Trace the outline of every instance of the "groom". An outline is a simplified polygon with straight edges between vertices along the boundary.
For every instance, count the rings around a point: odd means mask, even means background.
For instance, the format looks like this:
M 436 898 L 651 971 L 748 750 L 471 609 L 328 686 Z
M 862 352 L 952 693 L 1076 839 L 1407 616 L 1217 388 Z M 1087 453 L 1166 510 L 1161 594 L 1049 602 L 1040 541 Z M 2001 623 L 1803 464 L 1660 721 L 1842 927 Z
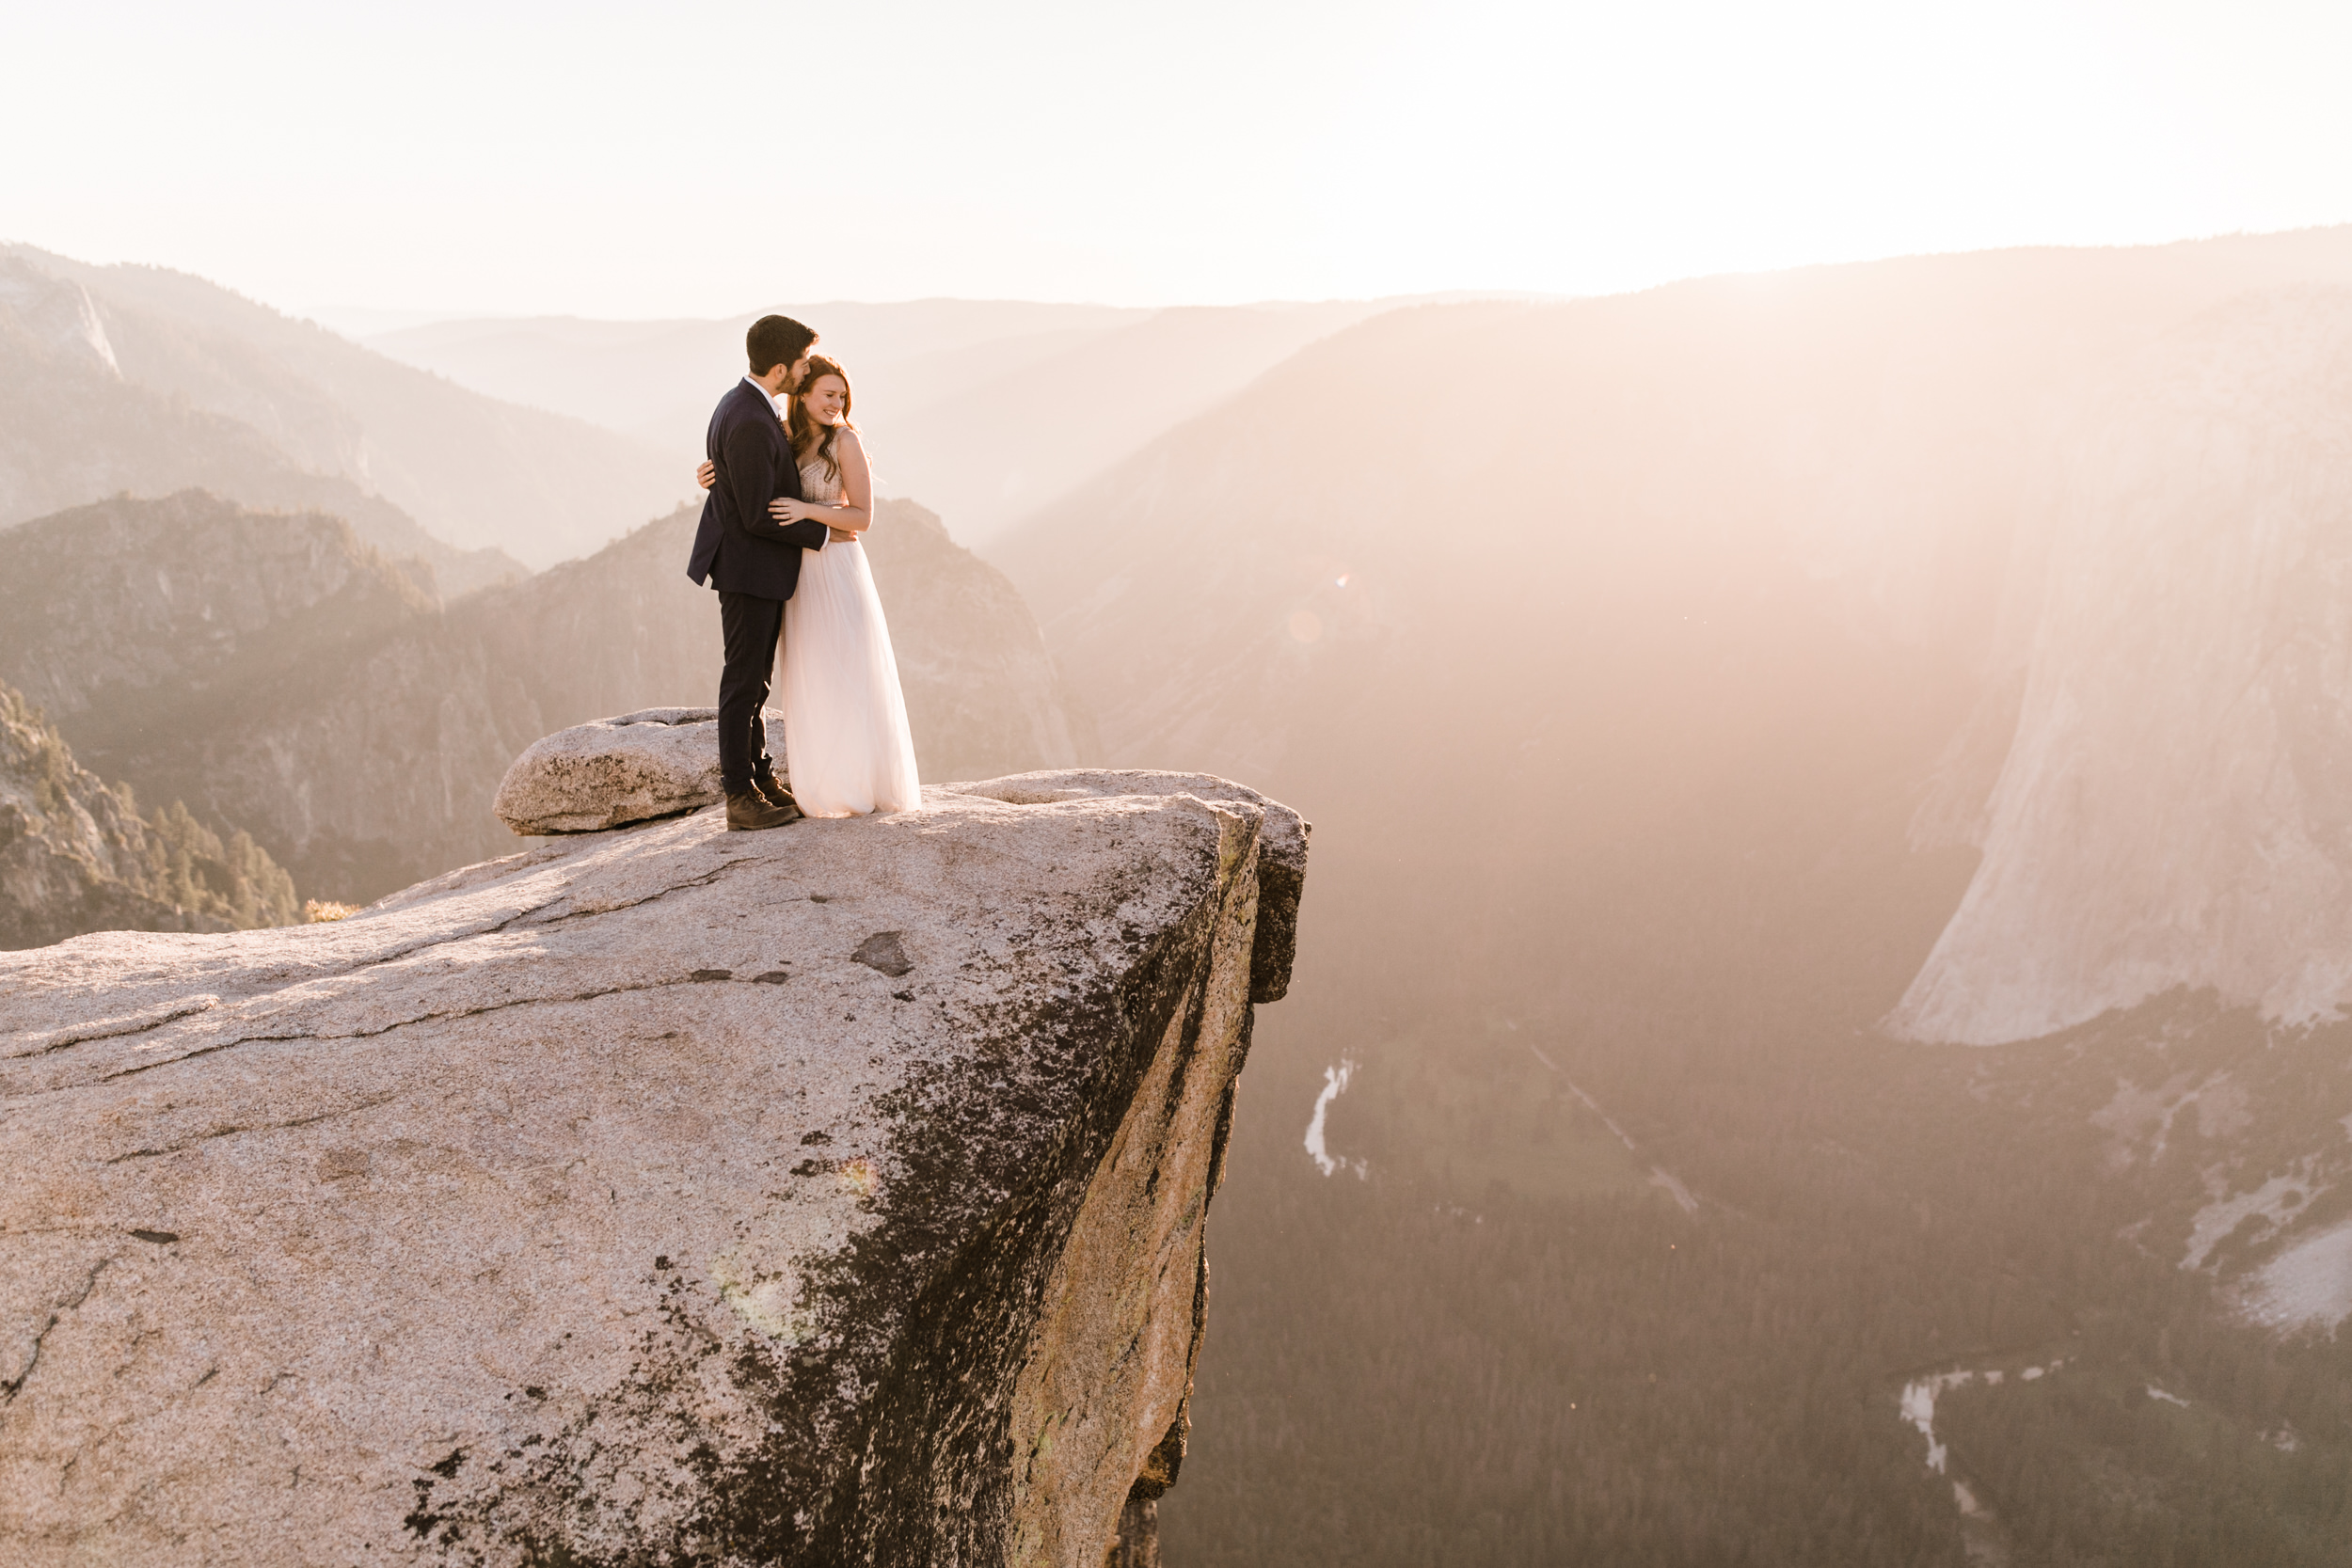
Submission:
M 754 323 L 746 337 L 750 372 L 719 404 L 707 429 L 707 456 L 717 471 L 699 522 L 687 574 L 699 586 L 707 578 L 719 594 L 724 657 L 718 705 L 719 749 L 728 830 L 746 831 L 780 827 L 803 816 L 792 797 L 774 776 L 762 718 L 782 638 L 785 606 L 797 587 L 803 550 L 822 548 L 831 531 L 819 521 L 779 524 L 770 517 L 769 503 L 779 497 L 803 500 L 799 474 L 775 401 L 797 390 L 818 334 L 791 318 L 770 314 Z

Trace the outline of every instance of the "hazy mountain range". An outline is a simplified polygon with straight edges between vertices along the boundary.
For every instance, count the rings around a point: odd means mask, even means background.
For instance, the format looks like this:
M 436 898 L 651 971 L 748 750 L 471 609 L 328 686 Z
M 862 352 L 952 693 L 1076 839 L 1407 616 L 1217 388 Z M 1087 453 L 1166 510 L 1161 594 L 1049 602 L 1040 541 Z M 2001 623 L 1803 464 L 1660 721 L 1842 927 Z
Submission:
M 345 514 L 392 509 L 459 553 L 497 548 L 534 568 L 590 550 L 676 505 L 691 488 L 691 465 L 557 415 L 481 396 L 188 275 L 151 266 L 91 266 L 21 245 L 0 247 L 0 352 L 10 356 L 4 383 L 12 416 L 0 448 L 0 523 L 128 489 L 150 495 L 201 483 L 256 505 L 326 505 Z M 427 548 L 358 515 L 352 520 L 401 554 Z M 501 575 L 468 566 L 453 590 Z
M 1171 1544 L 1213 1560 L 1417 1560 L 1415 1541 L 1458 1560 L 1695 1560 L 1770 1538 L 1758 1560 L 1947 1560 L 1963 1538 L 1943 1478 L 1861 1480 L 1851 1452 L 1891 1416 L 1904 1369 L 2002 1361 L 2082 1334 L 2081 1379 L 1977 1411 L 1959 1464 L 2008 1548 L 2037 1560 L 2114 1485 L 2190 1488 L 2081 1560 L 2140 1561 L 2342 1462 L 2271 1444 L 2288 1406 L 2233 1396 L 2224 1361 L 2280 1355 L 2217 1323 L 2322 1331 L 2352 1311 L 2352 1167 L 2341 940 L 2352 807 L 2338 783 L 2351 676 L 2340 652 L 2352 230 L 2137 249 L 1992 253 L 1701 281 L 1601 301 L 1398 310 L 1322 341 L 990 546 L 1037 610 L 1115 765 L 1200 767 L 1251 780 L 1315 820 L 1319 893 L 1302 920 L 1301 1009 L 1262 1035 L 1251 1087 L 1291 1113 L 1236 1148 L 1246 1199 L 1222 1238 L 1232 1360 L 1206 1360 L 1200 1418 L 1232 1431 L 1166 1505 Z M 1580 1259 L 1562 1232 L 1600 1222 L 1518 1204 L 1634 1204 L 1654 1164 L 1697 1196 L 1699 1217 L 1627 1226 L 1623 1265 Z M 1789 1368 L 1748 1386 L 1741 1410 L 1804 1409 L 1743 1439 L 1787 1458 L 1734 1484 L 1714 1406 L 1742 1360 Z M 1433 1196 L 1503 1228 L 1474 1270 L 1441 1229 L 1416 1243 L 1436 1276 L 1384 1274 Z M 1261 1478 L 1311 1473 L 1350 1497 L 1347 1528 L 1292 1527 Z M 1654 1295 L 1635 1240 L 1684 1225 L 1719 1271 Z M 1355 1064 L 1319 1127 L 1359 1192 L 1326 1191 L 1297 1135 L 1343 1061 Z M 1562 1527 L 1545 1477 L 1588 1462 L 1613 1507 Z M 2314 1515 L 2233 1558 L 2337 1561 Z M 2249 1494 L 2197 1486 L 2206 1442 L 2245 1449 Z M 2136 1414 L 2151 1385 L 2214 1413 L 2175 1431 Z M 1653 1519 L 1633 1500 L 1643 1455 L 1677 1468 Z M 1482 1325 L 1459 1355 L 1399 1328 L 1434 1320 Z M 1434 1367 L 1359 1399 L 1361 1368 L 1403 1357 Z M 1970 1064 L 1893 1037 L 2016 1044 Z M 1665 1499 L 1704 1495 L 1726 1513 L 1710 1535 Z M 1607 1439 L 1565 1414 L 1609 1388 Z M 2294 1372 L 2316 1391 L 2345 1386 L 2324 1355 Z M 1496 1434 L 1482 1465 L 1452 1457 L 1470 1430 Z M 1454 1391 L 1489 1376 L 1523 1392 L 1488 1399 Z M 1543 1303 L 1593 1294 L 1572 1322 Z
M 565 725 L 647 706 L 706 705 L 715 698 L 720 659 L 716 599 L 683 576 L 696 514 L 684 508 L 578 562 L 440 607 L 339 517 L 254 513 L 199 491 L 156 500 L 116 500 L 70 511 L 0 533 L 0 672 L 56 723 L 82 765 L 155 800 L 182 800 L 207 820 L 246 828 L 310 896 L 362 900 L 516 846 L 489 810 L 498 780 L 529 743 Z M 926 779 L 985 777 L 1072 762 L 1084 731 L 1063 708 L 1057 673 L 1027 610 L 998 574 L 950 542 L 935 518 L 910 503 L 890 503 L 878 520 L 869 552 L 892 624 L 919 756 Z
M 1749 817 L 1782 857 L 1851 841 L 1871 810 L 1895 824 L 1890 868 L 1948 843 L 1989 851 L 1937 966 L 1989 940 L 2035 947 L 2043 969 L 2010 982 L 1954 981 L 1975 1013 L 1905 1016 L 1930 1037 L 1994 1040 L 2043 1034 L 2185 983 L 2305 1019 L 2352 996 L 2341 967 L 2304 950 L 2338 918 L 2352 804 L 2332 784 L 2346 689 L 2332 654 L 2344 532 L 2352 230 L 2136 251 L 1995 253 L 1710 281 L 1570 305 L 1435 307 L 1386 314 L 1301 353 L 1214 414 L 1179 428 L 991 547 L 1036 608 L 1117 764 L 1214 766 L 1317 804 L 1328 832 L 1379 838 L 1408 801 L 1417 853 L 1448 863 L 1502 850 L 1539 880 L 1573 889 L 1642 822 L 1682 845 Z M 2021 863 L 2070 880 L 1987 905 Z M 2173 902 L 2112 879 L 2122 865 L 2164 866 Z M 2005 987 L 2076 987 L 2023 1011 Z M 2213 823 L 2194 865 L 2180 834 L 2197 819 Z M 2202 929 L 2187 900 L 2241 909 Z M 1435 405 L 1410 389 L 1433 372 L 1447 391 Z M 2123 769 L 2094 787 L 2076 769 Z
M 1157 309 L 930 299 L 894 305 L 821 303 L 776 307 L 820 330 L 821 348 L 849 370 L 882 494 L 916 498 L 938 510 L 960 539 L 975 546 L 1138 448 L 1175 422 L 1208 409 L 1310 341 L 1409 301 L 1359 301 Z M 368 346 L 493 396 L 536 404 L 628 435 L 691 467 L 700 459 L 707 419 L 730 372 L 739 373 L 744 332 L 755 313 L 721 321 L 605 323 L 564 318 L 446 322 L 370 336 Z
M 307 471 L 262 432 L 235 418 L 192 406 L 185 397 L 134 383 L 122 374 L 98 309 L 86 289 L 13 258 L 0 257 L 0 527 L 117 493 L 162 494 L 197 483 L 264 507 L 327 508 L 350 520 L 368 541 L 395 558 L 421 562 L 420 580 L 431 592 L 455 594 L 522 574 L 526 568 L 501 549 L 461 550 L 430 534 L 403 510 L 339 474 Z

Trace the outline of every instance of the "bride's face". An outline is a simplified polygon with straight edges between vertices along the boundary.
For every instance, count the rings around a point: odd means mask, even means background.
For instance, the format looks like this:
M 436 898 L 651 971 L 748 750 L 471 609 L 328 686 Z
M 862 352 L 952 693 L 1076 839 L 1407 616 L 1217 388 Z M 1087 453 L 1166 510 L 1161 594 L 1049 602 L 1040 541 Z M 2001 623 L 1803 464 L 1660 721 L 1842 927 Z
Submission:
M 817 424 L 829 426 L 839 423 L 843 420 L 848 392 L 846 384 L 841 377 L 831 374 L 821 376 L 802 393 L 803 404 L 810 417 Z

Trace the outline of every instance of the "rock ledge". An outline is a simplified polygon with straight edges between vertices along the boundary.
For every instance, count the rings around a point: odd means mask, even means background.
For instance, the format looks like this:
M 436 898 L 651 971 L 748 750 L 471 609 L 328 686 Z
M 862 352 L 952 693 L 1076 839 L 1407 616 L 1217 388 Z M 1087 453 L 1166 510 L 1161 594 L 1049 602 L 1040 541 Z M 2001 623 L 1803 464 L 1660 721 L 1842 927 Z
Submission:
M 0 960 L 0 1558 L 13 1563 L 1102 1563 L 1120 1517 L 1175 1479 L 1206 1294 L 1204 1235 L 1252 1011 L 1285 984 L 1306 832 L 1294 813 L 1236 785 L 1197 775 L 1067 772 L 932 789 L 920 812 L 729 835 L 715 811 L 554 842 L 418 885 L 339 924 L 214 936 L 103 933 Z

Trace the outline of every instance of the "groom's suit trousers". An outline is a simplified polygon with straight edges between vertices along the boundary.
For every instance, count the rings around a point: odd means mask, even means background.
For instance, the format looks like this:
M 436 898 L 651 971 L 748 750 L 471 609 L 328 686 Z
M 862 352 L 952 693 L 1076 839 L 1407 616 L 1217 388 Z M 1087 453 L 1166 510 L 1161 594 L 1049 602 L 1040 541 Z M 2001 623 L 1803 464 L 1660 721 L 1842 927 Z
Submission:
M 768 752 L 762 710 L 771 690 L 784 621 L 785 601 L 752 594 L 721 591 L 720 597 L 724 657 L 718 709 L 720 763 L 723 788 L 733 794 L 751 789 L 753 778 L 772 772 L 772 760 Z

